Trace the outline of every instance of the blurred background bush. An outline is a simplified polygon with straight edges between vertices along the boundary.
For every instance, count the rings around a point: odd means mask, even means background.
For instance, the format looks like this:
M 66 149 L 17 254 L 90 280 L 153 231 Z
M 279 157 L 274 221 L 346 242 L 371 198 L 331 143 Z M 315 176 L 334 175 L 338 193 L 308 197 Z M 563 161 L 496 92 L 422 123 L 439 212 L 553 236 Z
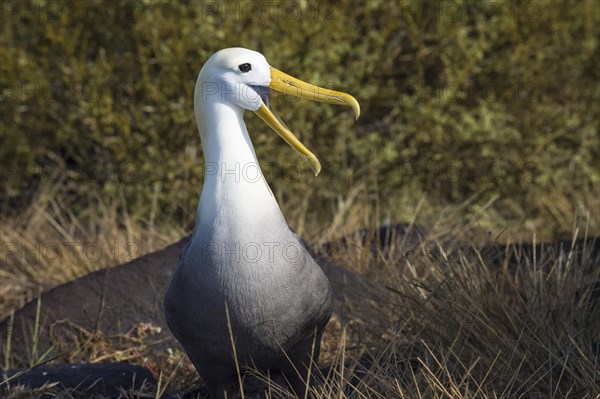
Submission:
M 88 203 L 119 203 L 119 211 L 153 223 L 173 223 L 191 228 L 203 177 L 202 151 L 193 113 L 192 95 L 198 71 L 211 54 L 225 47 L 242 46 L 262 52 L 273 66 L 306 81 L 353 94 L 361 103 L 363 115 L 356 125 L 349 110 L 329 105 L 279 98 L 274 103 L 284 121 L 323 162 L 325 170 L 317 179 L 287 145 L 254 115 L 245 116 L 258 156 L 285 214 L 304 234 L 313 235 L 351 202 L 354 214 L 376 223 L 413 220 L 430 225 L 452 206 L 466 217 L 476 216 L 484 227 L 497 231 L 507 228 L 551 237 L 569 235 L 575 224 L 600 232 L 599 43 L 600 10 L 597 1 L 499 1 L 397 2 L 389 1 L 301 2 L 102 1 L 69 2 L 39 1 L 3 1 L 0 52 L 0 121 L 2 176 L 0 199 L 3 216 L 20 214 L 42 192 L 60 199 L 79 220 L 89 220 Z

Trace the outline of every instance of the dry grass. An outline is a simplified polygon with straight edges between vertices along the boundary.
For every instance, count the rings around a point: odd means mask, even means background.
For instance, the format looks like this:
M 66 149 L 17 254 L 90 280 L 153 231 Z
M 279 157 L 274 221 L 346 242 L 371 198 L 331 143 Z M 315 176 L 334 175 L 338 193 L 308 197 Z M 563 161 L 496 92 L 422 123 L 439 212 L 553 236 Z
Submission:
M 316 372 L 319 383 L 310 389 L 313 396 L 327 398 L 597 398 L 600 393 L 600 303 L 600 259 L 592 257 L 588 247 L 580 257 L 559 256 L 552 259 L 535 259 L 545 268 L 534 267 L 526 259 L 516 268 L 503 264 L 494 266 L 467 247 L 449 252 L 442 250 L 448 240 L 448 235 L 435 238 L 439 252 L 425 245 L 409 257 L 399 257 L 395 251 L 375 252 L 356 244 L 337 256 L 336 261 L 356 271 L 369 274 L 398 297 L 393 314 L 394 330 L 376 351 L 356 350 L 343 328 L 338 329 L 336 343 L 328 342 L 323 356 L 332 367 Z M 95 242 L 101 248 L 133 242 L 138 245 L 135 255 L 124 253 L 116 258 L 106 251 L 92 261 L 82 246 L 72 246 L 72 253 L 59 253 L 61 261 L 49 261 L 50 257 L 29 258 L 11 255 L 0 271 L 2 281 L 0 315 L 5 316 L 41 289 L 73 279 L 90 271 L 109 266 L 160 248 L 182 236 L 183 229 L 172 226 L 156 226 L 151 222 L 130 216 L 125 205 L 117 202 L 109 207 L 99 202 L 89 204 L 90 212 L 95 212 L 97 223 L 83 226 L 49 191 L 17 219 L 5 219 L 1 227 L 3 245 L 14 244 L 34 250 L 39 243 L 59 243 L 58 248 L 69 248 L 65 243 Z M 114 349 L 110 344 L 115 338 L 80 331 L 82 352 L 88 362 L 125 361 L 148 366 L 162 382 L 160 387 L 148 393 L 124 393 L 122 397 L 156 397 L 167 391 L 183 392 L 192 391 L 200 386 L 197 374 L 183 353 L 160 353 L 151 348 L 152 332 L 141 328 L 120 338 L 130 350 Z M 349 199 L 342 204 L 328 227 L 312 235 L 321 242 L 361 226 L 371 214 L 359 212 L 360 206 Z M 34 391 L 11 386 L 10 399 L 39 397 L 44 390 L 58 397 L 78 397 L 76 392 L 61 392 L 53 385 Z M 456 227 L 452 236 L 472 243 L 478 235 L 475 220 Z M 455 225 L 461 213 L 460 209 L 446 212 L 438 228 Z M 579 238 L 588 234 L 575 229 L 573 236 Z M 273 397 L 279 388 L 271 386 Z M 312 231 L 308 225 L 300 230 Z
M 118 198 L 111 204 L 104 203 L 96 197 L 90 196 L 85 212 L 87 221 L 93 219 L 93 223 L 82 222 L 82 218 L 75 216 L 75 211 L 62 201 L 67 195 L 70 188 L 57 185 L 44 188 L 26 211 L 17 216 L 0 218 L 0 243 L 3 265 L 0 270 L 0 319 L 7 317 L 11 310 L 20 307 L 42 290 L 70 281 L 90 272 L 122 263 L 160 249 L 182 237 L 185 233 L 181 226 L 171 225 L 156 226 L 153 219 L 146 220 L 136 217 L 122 198 Z

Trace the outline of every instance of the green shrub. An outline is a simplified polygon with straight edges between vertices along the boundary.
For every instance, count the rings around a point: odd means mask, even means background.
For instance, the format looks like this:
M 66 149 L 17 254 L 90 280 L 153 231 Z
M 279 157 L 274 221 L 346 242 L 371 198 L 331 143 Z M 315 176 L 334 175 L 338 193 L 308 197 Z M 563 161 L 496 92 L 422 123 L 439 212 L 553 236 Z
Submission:
M 358 201 L 368 208 L 374 199 L 391 219 L 410 219 L 416 203 L 426 196 L 425 223 L 433 220 L 436 211 L 449 204 L 460 204 L 474 197 L 479 205 L 490 201 L 496 223 L 511 223 L 560 235 L 572 229 L 569 223 L 577 214 L 591 212 L 591 227 L 599 228 L 598 202 L 600 180 L 598 32 L 600 21 L 598 3 L 593 0 L 576 4 L 565 0 L 546 2 L 491 1 L 413 2 L 370 1 L 366 2 L 206 2 L 96 1 L 65 3 L 45 1 L 9 2 L 2 5 L 0 151 L 3 168 L 1 199 L 4 211 L 17 211 L 30 201 L 33 189 L 46 182 L 68 186 L 67 194 L 76 211 L 85 214 L 85 199 L 92 193 L 108 200 L 120 196 L 141 218 L 148 218 L 153 200 L 158 201 L 161 219 L 191 221 L 202 184 L 202 152 L 193 114 L 192 94 L 198 70 L 212 53 L 224 47 L 243 46 L 263 52 L 272 65 L 306 81 L 344 90 L 356 96 L 364 112 L 356 125 L 349 111 L 329 105 L 278 100 L 275 105 L 286 122 L 327 166 L 316 182 L 300 159 L 254 115 L 246 117 L 260 162 L 275 176 L 269 180 L 285 211 L 296 209 L 310 196 L 312 222 L 326 218 L 353 186 L 363 184 Z M 292 167 L 298 167 L 303 173 L 281 178 Z

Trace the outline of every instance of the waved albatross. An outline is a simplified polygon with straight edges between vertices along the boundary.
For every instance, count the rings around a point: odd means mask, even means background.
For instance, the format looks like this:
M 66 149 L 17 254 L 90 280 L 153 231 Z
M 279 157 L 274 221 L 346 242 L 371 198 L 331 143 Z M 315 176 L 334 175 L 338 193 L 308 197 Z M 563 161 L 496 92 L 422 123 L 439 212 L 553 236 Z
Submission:
M 277 376 L 299 395 L 305 394 L 308 365 L 318 359 L 321 336 L 332 312 L 333 299 L 329 280 L 307 250 L 302 239 L 289 228 L 271 191 L 263 176 L 243 119 L 244 110 L 253 111 L 301 155 L 317 176 L 321 168 L 319 161 L 290 131 L 272 110 L 269 100 L 269 90 L 317 101 L 351 106 L 358 118 L 360 111 L 358 102 L 351 95 L 317 87 L 301 81 L 270 66 L 262 54 L 243 48 L 230 48 L 219 51 L 210 57 L 199 73 L 194 94 L 194 108 L 205 159 L 205 179 L 197 211 L 195 230 L 189 243 L 183 252 L 164 299 L 164 309 L 167 323 L 174 336 L 181 344 L 207 385 L 213 399 L 231 397 L 239 391 L 239 367 L 250 366 Z

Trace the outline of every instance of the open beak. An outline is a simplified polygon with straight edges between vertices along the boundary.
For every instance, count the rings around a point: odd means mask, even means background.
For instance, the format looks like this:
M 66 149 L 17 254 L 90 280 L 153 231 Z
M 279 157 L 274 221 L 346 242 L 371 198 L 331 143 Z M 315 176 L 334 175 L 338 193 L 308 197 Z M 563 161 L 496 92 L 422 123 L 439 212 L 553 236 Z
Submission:
M 270 89 L 285 94 L 308 99 L 315 101 L 350 106 L 354 111 L 357 120 L 360 114 L 360 107 L 356 99 L 348 94 L 318 87 L 302 81 L 271 67 L 270 70 L 271 82 L 269 86 Z M 320 163 L 316 156 L 305 147 L 284 124 L 276 114 L 271 106 L 267 95 L 260 94 L 263 100 L 261 106 L 255 113 L 262 119 L 290 145 L 300 154 L 317 176 L 321 169 Z

